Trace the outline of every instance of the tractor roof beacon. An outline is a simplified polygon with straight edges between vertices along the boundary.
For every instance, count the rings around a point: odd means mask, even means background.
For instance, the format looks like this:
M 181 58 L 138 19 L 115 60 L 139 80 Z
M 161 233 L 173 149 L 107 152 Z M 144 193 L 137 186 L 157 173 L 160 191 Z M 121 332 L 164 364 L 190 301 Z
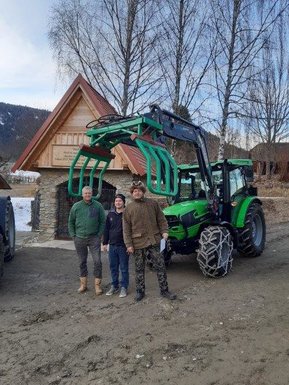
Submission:
M 139 148 L 146 161 L 147 186 L 150 192 L 168 197 L 169 206 L 163 210 L 169 224 L 169 242 L 164 254 L 166 264 L 169 266 L 173 252 L 184 254 L 197 253 L 197 260 L 204 275 L 210 277 L 223 277 L 231 270 L 233 261 L 232 254 L 235 248 L 242 256 L 255 257 L 261 254 L 265 248 L 266 226 L 261 202 L 257 195 L 257 190 L 250 185 L 253 175 L 252 161 L 248 159 L 231 159 L 210 163 L 206 143 L 206 132 L 201 128 L 170 112 L 153 105 L 148 113 L 142 115 L 127 117 L 116 115 L 108 115 L 88 124 L 87 136 L 91 139 L 89 145 L 81 145 L 79 150 L 71 165 L 69 173 L 68 191 L 71 196 L 80 197 L 85 177 L 89 176 L 89 185 L 93 187 L 95 173 L 98 169 L 98 194 L 93 197 L 97 200 L 101 194 L 103 176 L 113 156 L 111 149 L 120 143 Z M 175 161 L 166 148 L 166 138 L 177 139 L 193 143 L 197 156 L 198 164 L 177 165 Z M 79 183 L 77 191 L 72 190 L 75 169 L 79 169 Z
M 14 257 L 15 251 L 15 223 L 13 207 L 11 200 L 9 195 L 5 197 L 0 197 L 0 278 L 3 274 L 4 263 L 10 260 Z M 0 178 L 0 189 L 9 189 L 11 188 L 1 175 Z

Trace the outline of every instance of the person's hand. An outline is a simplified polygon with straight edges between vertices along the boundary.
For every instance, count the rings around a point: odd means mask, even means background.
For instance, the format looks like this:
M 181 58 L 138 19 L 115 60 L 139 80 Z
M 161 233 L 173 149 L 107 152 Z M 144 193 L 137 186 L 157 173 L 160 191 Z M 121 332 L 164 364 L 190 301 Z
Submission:
M 132 254 L 134 252 L 134 248 L 131 246 L 132 247 L 127 247 L 127 253 Z
M 108 252 L 107 251 L 107 245 L 102 245 L 102 251 Z
M 168 233 L 163 233 L 162 235 L 163 239 L 167 241 L 168 239 Z

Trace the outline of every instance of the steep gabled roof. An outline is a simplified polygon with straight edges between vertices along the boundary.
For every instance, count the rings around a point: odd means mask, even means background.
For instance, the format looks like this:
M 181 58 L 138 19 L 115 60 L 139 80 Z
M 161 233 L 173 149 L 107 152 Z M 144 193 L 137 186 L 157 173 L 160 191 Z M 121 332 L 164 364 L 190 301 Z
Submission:
M 24 151 L 12 167 L 12 172 L 14 172 L 18 169 L 30 169 L 29 164 L 31 164 L 33 157 L 37 148 L 47 135 L 52 125 L 61 115 L 66 107 L 80 89 L 86 96 L 95 111 L 96 116 L 101 116 L 109 114 L 115 114 L 116 110 L 111 106 L 109 102 L 100 95 L 83 77 L 79 74 L 54 109 L 40 128 L 36 133 Z M 126 159 L 128 166 L 132 173 L 136 173 L 140 175 L 145 175 L 145 162 L 144 158 L 138 149 L 123 145 L 118 145 L 119 148 L 122 155 Z
M 143 177 L 146 173 L 146 161 L 144 157 L 138 148 L 130 146 L 123 144 L 119 144 L 121 145 L 118 145 L 121 155 L 123 159 L 127 159 L 127 161 L 131 163 L 131 167 L 130 168 L 132 173 L 137 174 Z

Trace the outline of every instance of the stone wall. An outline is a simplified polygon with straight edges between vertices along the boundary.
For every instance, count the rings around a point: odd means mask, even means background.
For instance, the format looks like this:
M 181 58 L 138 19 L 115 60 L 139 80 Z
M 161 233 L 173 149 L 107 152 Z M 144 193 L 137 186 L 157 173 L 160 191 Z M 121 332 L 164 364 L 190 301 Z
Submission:
M 57 231 L 57 206 L 58 208 L 57 196 L 58 186 L 63 183 L 67 182 L 68 178 L 68 171 L 59 169 L 40 169 L 39 171 L 41 175 L 38 192 L 39 191 L 40 206 L 39 211 L 40 224 L 39 229 L 39 236 L 40 240 L 54 239 Z M 133 179 L 140 179 L 135 176 L 129 171 L 121 171 L 113 170 L 113 171 L 106 171 L 104 180 L 116 188 L 116 192 L 122 193 L 129 199 L 129 188 Z

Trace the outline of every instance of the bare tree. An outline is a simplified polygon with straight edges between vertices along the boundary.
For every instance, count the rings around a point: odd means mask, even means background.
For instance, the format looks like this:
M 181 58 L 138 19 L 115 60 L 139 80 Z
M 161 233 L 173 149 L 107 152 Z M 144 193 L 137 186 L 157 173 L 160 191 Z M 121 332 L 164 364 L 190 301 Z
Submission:
M 1 170 L 7 165 L 8 161 L 9 160 L 5 159 L 1 156 L 0 157 L 0 170 Z
M 212 51 L 208 44 L 207 34 L 209 33 L 208 26 L 206 22 L 208 16 L 206 9 L 204 0 L 168 0 L 162 2 L 159 14 L 162 22 L 161 55 L 160 63 L 164 76 L 166 91 L 168 95 L 170 103 L 175 113 L 179 114 L 182 109 L 189 109 L 192 117 L 197 110 L 200 114 L 200 109 L 205 100 L 200 97 L 200 90 L 205 81 L 205 76 L 212 62 Z
M 248 101 L 248 106 L 246 112 L 250 119 L 250 132 L 256 137 L 258 141 L 264 143 L 265 154 L 266 166 L 266 174 L 269 179 L 271 175 L 271 169 L 270 164 L 275 163 L 275 144 L 283 141 L 289 137 L 289 55 L 287 50 L 289 38 L 285 22 L 281 17 L 270 39 L 266 39 L 266 43 L 259 61 L 259 65 L 261 70 L 251 83 L 250 88 L 250 98 Z
M 253 64 L 274 29 L 274 25 L 287 6 L 287 1 L 271 0 L 210 0 L 213 12 L 213 27 L 215 31 L 217 52 L 215 59 L 215 84 L 219 106 L 221 111 L 221 116 L 218 129 L 220 137 L 220 142 L 218 158 L 222 160 L 224 153 L 224 148 L 229 122 L 233 126 L 232 119 L 237 116 L 240 116 L 239 112 L 242 110 L 248 86 L 251 80 L 259 70 Z
M 0 156 L 0 175 L 7 179 L 11 171 L 11 159 Z
M 279 156 L 279 170 L 280 180 L 285 182 L 289 182 L 289 155 L 288 151 L 282 151 L 280 155 Z
M 161 27 L 161 32 L 160 43 L 158 49 L 160 67 L 163 75 L 163 93 L 165 96 L 165 104 L 178 115 L 191 122 L 191 115 L 194 119 L 198 119 L 202 117 L 202 106 L 206 99 L 201 97 L 201 91 L 205 86 L 205 77 L 212 62 L 212 58 L 211 51 L 207 44 L 208 40 L 205 35 L 208 30 L 206 22 L 207 17 L 204 5 L 205 0 L 168 0 L 160 2 L 160 6 L 158 11 L 159 23 Z M 167 144 L 170 151 L 178 163 L 194 159 L 194 150 L 193 145 L 182 143 L 176 140 L 169 140 Z
M 126 115 L 144 107 L 149 102 L 157 101 L 161 78 L 158 69 L 158 58 L 154 51 L 158 35 L 158 27 L 155 15 L 156 0 L 63 0 L 52 8 L 50 20 L 49 39 L 61 72 L 71 74 L 82 73 L 91 84 L 106 98 L 111 101 L 120 113 Z

